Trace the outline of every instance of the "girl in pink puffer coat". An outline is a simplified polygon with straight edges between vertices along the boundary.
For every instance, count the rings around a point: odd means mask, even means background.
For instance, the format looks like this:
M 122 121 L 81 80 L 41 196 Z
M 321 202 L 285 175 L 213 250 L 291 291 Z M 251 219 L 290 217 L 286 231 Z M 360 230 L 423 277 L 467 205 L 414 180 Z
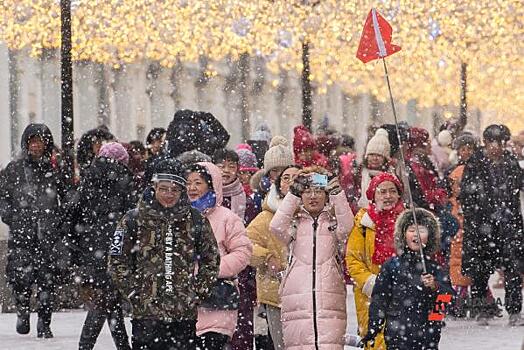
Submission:
M 353 215 L 345 196 L 338 183 L 338 179 L 334 177 L 325 188 L 316 186 L 313 180 L 312 174 L 326 174 L 325 169 L 318 167 L 310 167 L 299 172 L 292 187 L 272 219 L 270 226 L 271 231 L 290 248 L 289 264 L 285 272 L 280 288 L 282 319 L 285 348 L 293 350 L 304 350 L 308 349 L 321 350 L 342 350 L 344 346 L 344 338 L 346 327 L 346 293 L 343 272 L 341 266 L 343 251 L 347 235 L 353 224 Z
M 222 179 L 220 169 L 212 163 L 203 162 L 190 167 L 187 177 L 187 186 L 188 196 L 193 207 L 197 209 L 209 220 L 219 248 L 220 260 L 219 278 L 235 278 L 249 263 L 252 253 L 252 244 L 247 235 L 242 219 L 229 209 L 222 206 Z M 220 349 L 230 341 L 237 325 L 238 311 L 209 309 L 198 307 L 197 333 L 200 347 L 204 349 Z

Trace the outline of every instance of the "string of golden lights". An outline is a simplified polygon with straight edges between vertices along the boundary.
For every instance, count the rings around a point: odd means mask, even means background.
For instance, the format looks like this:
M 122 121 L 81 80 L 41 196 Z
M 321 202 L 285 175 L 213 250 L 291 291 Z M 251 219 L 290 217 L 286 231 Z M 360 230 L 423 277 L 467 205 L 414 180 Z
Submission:
M 460 64 L 465 61 L 468 65 L 468 101 L 470 106 L 495 113 L 505 118 L 512 128 L 524 128 L 524 69 L 524 3 L 520 0 L 483 0 L 458 2 L 454 0 L 383 0 L 379 1 L 301 0 L 260 0 L 252 1 L 230 0 L 135 0 L 73 0 L 72 28 L 73 59 L 95 61 L 116 67 L 141 60 L 158 61 L 162 66 L 171 67 L 180 62 L 198 62 L 200 57 L 207 57 L 210 62 L 218 62 L 228 57 L 235 59 L 243 53 L 264 57 L 269 71 L 302 70 L 301 50 L 303 40 L 310 42 L 311 77 L 317 84 L 319 93 L 327 92 L 329 85 L 338 84 L 349 94 L 372 93 L 382 100 L 387 98 L 381 62 L 364 65 L 355 56 L 364 20 L 371 5 L 376 6 L 393 26 L 393 42 L 401 46 L 403 50 L 387 59 L 395 97 L 402 103 L 414 98 L 421 107 L 458 105 L 460 93 Z M 39 56 L 44 49 L 60 47 L 60 12 L 58 0 L 4 0 L 0 6 L 0 40 L 15 50 L 28 48 L 33 56 Z M 208 74 L 217 74 L 211 63 Z

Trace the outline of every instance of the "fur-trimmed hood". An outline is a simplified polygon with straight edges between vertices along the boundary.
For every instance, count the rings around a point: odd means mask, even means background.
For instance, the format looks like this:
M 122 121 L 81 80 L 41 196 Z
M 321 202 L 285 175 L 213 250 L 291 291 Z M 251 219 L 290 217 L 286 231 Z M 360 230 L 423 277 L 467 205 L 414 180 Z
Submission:
M 424 255 L 431 255 L 440 250 L 440 226 L 436 217 L 428 210 L 420 208 L 415 208 L 417 222 L 419 226 L 423 226 L 427 228 L 429 233 L 427 245 L 424 248 Z M 406 246 L 406 232 L 409 226 L 414 224 L 413 214 L 411 209 L 406 209 L 398 216 L 395 226 L 395 247 L 399 256 L 404 253 Z

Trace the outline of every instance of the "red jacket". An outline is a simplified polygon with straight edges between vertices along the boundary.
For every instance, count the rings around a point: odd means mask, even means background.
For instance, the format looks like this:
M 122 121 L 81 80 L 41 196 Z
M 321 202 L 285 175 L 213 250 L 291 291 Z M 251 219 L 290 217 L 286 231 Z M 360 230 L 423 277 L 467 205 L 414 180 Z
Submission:
M 429 158 L 415 155 L 409 155 L 407 162 L 409 168 L 411 168 L 410 183 L 413 194 L 413 200 L 418 206 L 433 209 L 436 207 L 445 205 L 448 200 L 448 192 L 438 184 L 438 175 L 433 164 Z

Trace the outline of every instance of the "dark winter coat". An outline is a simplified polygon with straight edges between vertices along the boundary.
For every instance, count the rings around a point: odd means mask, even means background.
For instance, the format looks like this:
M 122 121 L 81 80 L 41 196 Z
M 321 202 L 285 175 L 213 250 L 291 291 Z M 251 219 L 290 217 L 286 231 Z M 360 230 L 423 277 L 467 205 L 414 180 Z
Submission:
M 176 206 L 177 210 L 164 208 L 154 199 L 151 203 L 140 202 L 138 208 L 126 213 L 115 231 L 110 250 L 109 270 L 115 284 L 122 294 L 132 305 L 133 319 L 154 319 L 167 321 L 188 320 L 197 320 L 197 303 L 209 296 L 210 289 L 216 281 L 219 269 L 219 257 L 217 245 L 209 222 L 196 211 L 188 207 Z
M 375 283 L 370 303 L 368 329 L 378 331 L 385 322 L 384 334 L 388 349 L 416 350 L 421 349 L 438 349 L 442 324 L 442 321 L 431 321 L 427 319 L 435 308 L 438 294 L 445 294 L 454 295 L 454 293 L 448 277 L 435 261 L 426 258 L 426 267 L 428 272 L 437 278 L 438 288 L 435 292 L 423 286 L 421 281 L 422 267 L 419 254 L 411 251 L 406 251 L 403 255 L 392 258 L 383 265 Z
M 107 267 L 109 247 L 118 222 L 126 212 L 134 208 L 137 204 L 137 195 L 133 175 L 126 165 L 112 159 L 102 157 L 96 159 L 85 171 L 78 193 L 78 201 L 76 205 L 76 216 L 78 220 L 71 235 L 71 242 L 80 255 L 78 263 L 81 277 L 86 281 L 93 280 L 95 285 L 105 281 Z
M 429 212 L 423 209 L 417 209 L 417 222 L 428 229 L 429 237 L 424 251 L 426 255 L 425 262 L 427 272 L 435 277 L 437 289 L 433 290 L 424 286 L 421 280 L 423 271 L 420 254 L 409 249 L 406 243 L 406 232 L 409 226 L 414 222 L 412 212 L 408 210 L 404 211 L 397 219 L 395 231 L 395 244 L 398 256 L 389 259 L 381 268 L 373 289 L 369 310 L 368 333 L 378 334 L 384 324 L 384 336 L 388 350 L 414 350 L 437 349 L 440 339 L 441 321 L 430 320 L 430 315 L 436 310 L 440 310 L 436 307 L 438 295 L 447 295 L 452 297 L 454 293 L 447 273 L 442 270 L 438 263 L 427 257 L 439 250 L 440 232 L 436 218 Z
M 58 250 L 61 242 L 62 209 L 61 204 L 64 200 L 65 196 L 64 182 L 60 173 L 51 163 L 51 158 L 53 146 L 53 137 L 48 127 L 43 124 L 30 124 L 24 131 L 21 142 L 22 158 L 11 162 L 7 166 L 0 174 L 0 214 L 2 221 L 9 226 L 7 277 L 10 283 L 20 282 L 23 278 L 30 285 L 35 279 L 34 271 L 51 272 L 54 277 L 58 277 L 57 272 L 63 267 L 59 265 L 59 258 L 63 252 Z M 28 140 L 35 135 L 40 136 L 45 145 L 44 155 L 38 160 L 32 159 L 28 153 Z
M 484 155 L 484 149 L 480 149 L 470 158 L 465 167 L 459 199 L 464 215 L 462 270 L 467 277 L 474 277 L 480 274 L 489 274 L 506 259 L 515 263 L 524 258 L 524 246 L 523 221 L 520 209 L 520 192 L 524 187 L 524 170 L 520 168 L 517 159 L 507 151 L 504 152 L 502 161 L 499 165 L 495 165 Z

